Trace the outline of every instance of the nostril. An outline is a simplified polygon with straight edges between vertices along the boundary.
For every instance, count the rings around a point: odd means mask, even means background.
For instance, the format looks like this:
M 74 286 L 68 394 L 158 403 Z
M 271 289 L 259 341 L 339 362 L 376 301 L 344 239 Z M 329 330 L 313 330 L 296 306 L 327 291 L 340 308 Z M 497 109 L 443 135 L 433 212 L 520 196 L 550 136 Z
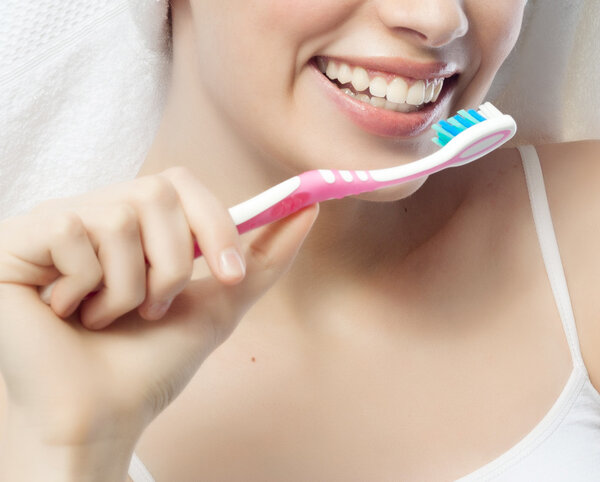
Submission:
M 414 36 L 418 37 L 418 40 L 422 41 L 426 41 L 428 40 L 426 35 L 421 32 L 417 30 L 406 27 L 395 27 L 393 29 L 395 33 L 402 34 L 409 36 Z
M 381 0 L 376 2 L 377 14 L 382 23 L 395 34 L 410 40 L 418 44 L 433 47 L 441 47 L 450 43 L 454 40 L 464 36 L 468 30 L 469 23 L 461 2 L 445 0 L 431 0 L 424 2 L 410 2 L 393 2 Z M 402 4 L 407 4 L 403 9 Z

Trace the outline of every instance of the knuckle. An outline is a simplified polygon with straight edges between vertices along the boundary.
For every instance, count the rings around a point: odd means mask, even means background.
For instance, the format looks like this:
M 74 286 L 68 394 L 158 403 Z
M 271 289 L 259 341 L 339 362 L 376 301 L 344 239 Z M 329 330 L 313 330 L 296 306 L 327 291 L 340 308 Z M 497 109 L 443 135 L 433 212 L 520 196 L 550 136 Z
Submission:
M 102 279 L 104 274 L 101 265 L 96 258 L 96 262 L 89 266 L 86 266 L 85 275 L 85 280 L 86 288 L 94 289 Z
M 123 314 L 132 310 L 138 306 L 142 304 L 145 299 L 145 291 L 144 287 L 140 286 L 136 286 L 124 293 L 119 294 L 119 296 L 114 299 L 112 303 L 112 311 L 120 313 L 118 314 Z
M 105 221 L 105 229 L 113 233 L 118 234 L 132 235 L 139 232 L 137 213 L 133 207 L 127 204 L 120 204 L 113 207 L 110 212 Z
M 85 228 L 81 219 L 75 212 L 62 212 L 53 220 L 51 230 L 55 238 L 64 239 L 83 236 L 86 232 Z
M 145 286 L 138 286 L 137 288 L 133 290 L 131 297 L 131 309 L 141 305 L 145 300 L 146 296 L 146 291 Z
M 157 202 L 170 205 L 177 202 L 178 196 L 173 186 L 169 180 L 159 174 L 145 178 L 138 194 L 139 200 L 144 203 L 150 203 Z
M 168 271 L 160 274 L 160 277 L 157 281 L 155 289 L 153 290 L 155 295 L 161 298 L 173 295 L 183 290 L 191 278 L 193 269 L 191 262 L 189 265 L 177 267 L 171 266 Z
M 184 180 L 195 177 L 194 173 L 188 167 L 182 166 L 174 166 L 165 170 L 162 174 L 166 177 L 170 179 L 174 179 L 175 180 L 180 179 Z
M 168 407 L 178 394 L 178 392 L 175 388 L 173 380 L 157 380 L 153 385 L 149 387 L 145 398 L 149 403 L 152 411 L 156 414 L 163 412 Z
M 277 261 L 275 257 L 267 250 L 258 245 L 253 243 L 249 247 L 249 253 L 253 260 L 264 270 L 270 270 L 275 269 L 277 265 Z

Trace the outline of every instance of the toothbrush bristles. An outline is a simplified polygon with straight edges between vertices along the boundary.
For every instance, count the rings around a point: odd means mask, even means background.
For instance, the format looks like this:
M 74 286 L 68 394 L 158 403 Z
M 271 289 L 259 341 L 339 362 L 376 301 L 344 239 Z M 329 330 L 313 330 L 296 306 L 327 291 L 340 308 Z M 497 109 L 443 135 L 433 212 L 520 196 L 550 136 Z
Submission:
M 469 109 L 468 111 L 463 109 L 458 111 L 457 115 L 433 125 L 432 129 L 436 131 L 437 137 L 432 138 L 433 142 L 442 147 L 443 147 L 457 135 L 473 126 L 482 122 L 490 118 L 504 115 L 499 110 L 488 102 L 479 107 L 479 110 Z

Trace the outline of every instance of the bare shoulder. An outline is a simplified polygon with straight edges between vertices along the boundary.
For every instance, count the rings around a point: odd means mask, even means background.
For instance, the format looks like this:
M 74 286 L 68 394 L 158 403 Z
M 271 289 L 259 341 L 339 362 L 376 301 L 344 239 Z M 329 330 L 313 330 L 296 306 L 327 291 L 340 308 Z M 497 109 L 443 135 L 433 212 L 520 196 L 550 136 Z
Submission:
M 598 235 L 598 221 L 600 217 L 600 189 L 598 189 L 600 177 L 600 140 L 588 140 L 584 141 L 541 145 L 536 147 L 540 159 L 553 218 L 560 218 L 566 227 L 572 228 L 571 234 L 586 232 L 589 236 Z M 592 241 L 593 237 L 586 240 Z M 579 238 L 580 244 L 583 240 Z
M 588 140 L 575 142 L 543 145 L 537 147 L 546 187 L 550 208 L 571 297 L 584 361 L 594 385 L 600 391 L 600 249 L 600 166 L 600 140 Z
M 573 142 L 547 144 L 536 146 L 539 155 L 544 168 L 552 169 L 557 168 L 564 171 L 565 164 L 569 164 L 573 169 L 572 174 L 579 174 L 578 169 L 588 170 L 592 169 L 600 173 L 600 143 L 600 139 L 591 139 Z

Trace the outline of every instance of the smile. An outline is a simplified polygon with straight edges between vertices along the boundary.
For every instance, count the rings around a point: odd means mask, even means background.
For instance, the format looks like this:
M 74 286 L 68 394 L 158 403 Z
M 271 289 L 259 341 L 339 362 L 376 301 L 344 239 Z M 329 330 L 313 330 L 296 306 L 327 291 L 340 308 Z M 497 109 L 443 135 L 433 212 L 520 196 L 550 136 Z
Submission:
M 344 59 L 316 56 L 308 64 L 319 89 L 338 111 L 363 130 L 381 137 L 406 138 L 417 136 L 424 132 L 435 122 L 444 117 L 450 111 L 450 105 L 457 84 L 458 70 L 454 63 L 434 62 L 424 63 L 395 57 L 357 57 Z
M 376 107 L 398 112 L 408 113 L 422 109 L 426 104 L 436 102 L 444 84 L 444 77 L 425 79 L 413 79 L 385 72 L 379 72 L 356 65 L 351 65 L 347 63 L 317 56 L 316 60 L 319 70 L 336 85 L 343 93 L 360 101 Z

